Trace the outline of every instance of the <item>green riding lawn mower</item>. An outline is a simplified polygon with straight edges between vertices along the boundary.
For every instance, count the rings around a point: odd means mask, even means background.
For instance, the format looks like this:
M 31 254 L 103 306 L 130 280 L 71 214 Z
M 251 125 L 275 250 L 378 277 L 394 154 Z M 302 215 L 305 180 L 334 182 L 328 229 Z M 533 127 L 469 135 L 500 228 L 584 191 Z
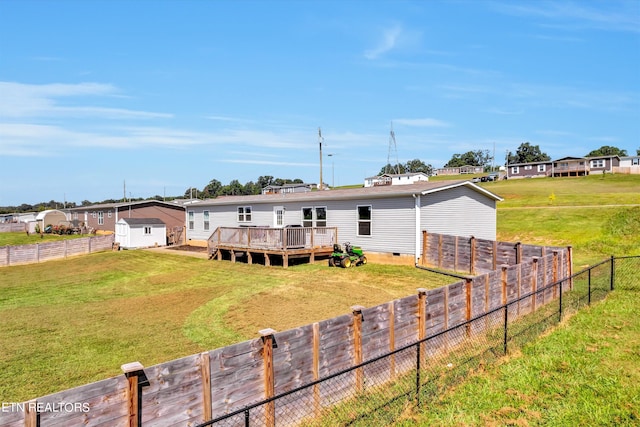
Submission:
M 346 268 L 363 265 L 367 263 L 367 259 L 360 247 L 351 245 L 348 241 L 344 243 L 344 251 L 339 244 L 334 244 L 332 253 L 328 261 L 329 267 L 339 266 Z

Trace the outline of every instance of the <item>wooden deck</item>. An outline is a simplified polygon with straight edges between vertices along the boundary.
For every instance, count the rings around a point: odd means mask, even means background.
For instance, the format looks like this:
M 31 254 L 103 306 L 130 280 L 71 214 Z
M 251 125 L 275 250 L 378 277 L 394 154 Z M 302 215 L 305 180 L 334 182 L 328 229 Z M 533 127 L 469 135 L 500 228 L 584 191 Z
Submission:
M 333 246 L 337 241 L 337 227 L 301 227 L 281 228 L 259 227 L 218 227 L 208 239 L 208 253 L 210 259 L 215 258 L 219 260 L 227 259 L 235 263 L 240 258 L 245 259 L 248 264 L 259 262 L 268 266 L 281 259 L 283 267 L 288 267 L 290 258 L 309 258 L 309 262 L 314 262 L 316 256 L 327 256 L 333 252 Z

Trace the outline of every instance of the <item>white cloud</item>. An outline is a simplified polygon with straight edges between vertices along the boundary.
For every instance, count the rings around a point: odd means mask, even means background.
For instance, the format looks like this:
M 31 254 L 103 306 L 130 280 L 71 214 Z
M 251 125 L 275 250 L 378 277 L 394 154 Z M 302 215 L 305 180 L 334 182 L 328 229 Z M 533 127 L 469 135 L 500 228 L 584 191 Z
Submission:
M 12 82 L 0 82 L 0 117 L 13 119 L 31 117 L 95 117 L 111 119 L 121 119 L 128 118 L 137 119 L 160 118 L 171 118 L 171 114 L 148 112 L 117 108 L 89 106 L 60 106 L 57 100 L 61 98 L 92 97 L 122 97 L 119 90 L 113 85 L 97 83 L 62 84 L 57 83 L 41 85 L 35 85 Z
M 379 58 L 382 55 L 392 50 L 396 46 L 397 42 L 403 31 L 400 25 L 397 24 L 392 27 L 384 30 L 383 32 L 382 39 L 378 43 L 376 47 L 372 49 L 366 50 L 364 54 L 365 58 L 372 60 Z

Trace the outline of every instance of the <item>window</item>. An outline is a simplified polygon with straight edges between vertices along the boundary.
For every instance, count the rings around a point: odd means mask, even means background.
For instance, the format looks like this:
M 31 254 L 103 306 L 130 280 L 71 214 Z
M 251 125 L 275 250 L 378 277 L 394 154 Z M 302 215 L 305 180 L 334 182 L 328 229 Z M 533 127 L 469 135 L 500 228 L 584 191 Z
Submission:
M 532 170 L 532 165 L 525 165 L 524 168 L 524 170 Z
M 92 217 L 95 219 L 97 215 L 97 214 L 94 210 L 92 213 Z
M 545 172 L 546 170 L 546 165 L 544 164 L 540 164 L 542 165 L 538 165 L 538 172 Z
M 74 212 L 73 217 L 74 220 L 78 220 L 78 213 L 76 212 Z
M 596 160 L 591 160 L 591 164 L 590 167 L 595 168 L 601 168 L 605 167 L 605 161 L 602 159 L 598 159 Z
M 209 230 L 209 224 L 210 226 L 209 219 L 209 211 L 203 211 L 204 223 L 203 222 L 204 228 L 204 230 Z
M 194 211 L 189 211 L 188 214 L 188 224 L 189 230 L 193 230 L 194 228 Z
M 144 229 L 144 234 L 146 235 L 150 235 L 151 233 L 151 227 L 149 226 L 145 226 Z
M 519 174 L 519 168 L 518 166 L 514 166 L 511 168 L 512 174 Z
M 327 227 L 327 207 L 306 207 L 302 208 L 303 220 L 303 227 Z
M 249 206 L 245 206 L 243 207 L 238 207 L 237 211 L 238 213 L 238 222 L 251 222 L 252 218 L 252 208 Z
M 100 211 L 98 213 L 98 223 L 99 225 L 103 225 L 104 223 L 104 212 Z
M 112 218 L 112 211 L 108 211 L 108 218 Z
M 633 158 L 632 161 L 632 165 L 639 165 L 640 163 L 640 158 Z
M 357 236 L 371 236 L 371 212 L 372 210 L 370 205 L 368 206 L 357 206 L 358 223 Z

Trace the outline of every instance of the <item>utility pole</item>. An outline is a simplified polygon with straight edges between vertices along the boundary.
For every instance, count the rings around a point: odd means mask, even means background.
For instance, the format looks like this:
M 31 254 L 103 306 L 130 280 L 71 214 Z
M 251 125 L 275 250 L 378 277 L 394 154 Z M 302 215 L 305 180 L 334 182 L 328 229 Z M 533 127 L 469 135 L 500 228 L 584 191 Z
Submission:
M 319 148 L 320 168 L 320 178 L 319 189 L 323 191 L 323 165 L 322 142 L 323 140 L 320 127 L 318 128 Z

